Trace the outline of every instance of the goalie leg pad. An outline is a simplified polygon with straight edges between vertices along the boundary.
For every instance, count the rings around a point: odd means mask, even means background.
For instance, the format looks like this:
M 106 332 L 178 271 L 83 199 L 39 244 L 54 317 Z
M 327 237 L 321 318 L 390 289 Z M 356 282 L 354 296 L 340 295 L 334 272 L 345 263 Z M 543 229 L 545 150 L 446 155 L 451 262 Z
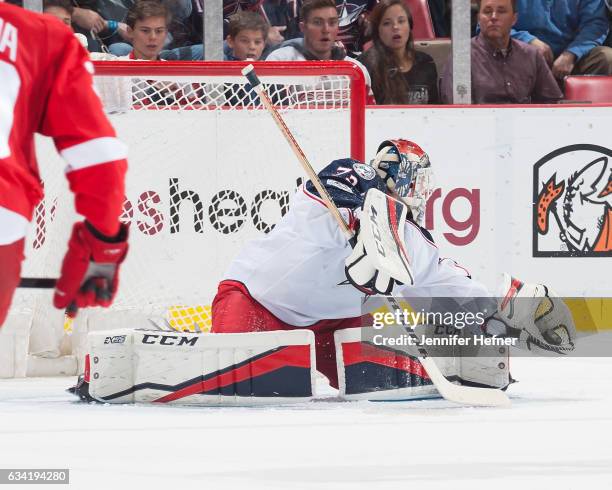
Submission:
M 466 328 L 458 329 L 451 326 L 441 326 L 421 325 L 416 328 L 417 335 L 427 337 L 430 341 L 427 350 L 430 356 L 435 358 L 436 363 L 442 373 L 449 381 L 466 386 L 504 389 L 512 383 L 509 367 L 509 348 L 492 345 L 482 345 L 474 340 L 482 335 L 475 335 Z M 450 346 L 442 342 L 452 337 L 466 341 L 464 342 L 457 342 Z
M 152 330 L 109 331 L 89 333 L 89 348 L 90 368 L 88 392 L 93 400 L 111 403 L 174 403 L 196 405 L 245 405 L 291 403 L 310 400 L 314 395 L 314 379 L 315 357 L 313 332 L 305 330 L 226 334 L 202 334 L 171 332 Z
M 349 400 L 402 400 L 435 397 L 439 396 L 429 377 L 417 358 L 408 354 L 405 349 L 380 346 L 366 340 L 373 337 L 373 333 L 368 334 L 365 330 L 375 331 L 370 326 L 362 329 L 346 329 L 335 332 L 336 355 L 339 383 L 340 397 Z
M 368 327 L 361 329 L 340 330 L 335 333 L 337 366 L 339 379 L 340 397 L 350 400 L 405 400 L 440 396 L 418 360 L 415 347 L 397 344 L 401 347 L 393 347 L 389 344 L 381 345 L 375 339 L 382 331 Z M 438 348 L 431 346 L 427 347 L 428 352 L 435 361 L 441 372 L 449 381 L 468 386 L 504 389 L 513 382 L 509 370 L 509 349 L 490 346 L 483 347 L 456 345 L 451 352 L 448 347 Z M 383 331 L 386 337 L 399 339 L 406 335 L 403 328 L 386 326 Z M 441 334 L 433 332 L 437 327 L 424 327 L 417 330 L 417 336 L 426 335 L 431 338 Z M 468 332 L 457 330 L 458 335 L 470 336 Z

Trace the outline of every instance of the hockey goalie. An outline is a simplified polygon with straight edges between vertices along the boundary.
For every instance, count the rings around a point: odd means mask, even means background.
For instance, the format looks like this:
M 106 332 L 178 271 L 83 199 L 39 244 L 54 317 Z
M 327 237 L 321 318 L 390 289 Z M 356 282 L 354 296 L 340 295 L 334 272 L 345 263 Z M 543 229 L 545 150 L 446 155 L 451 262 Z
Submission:
M 196 380 L 164 385 L 167 394 L 156 392 L 145 400 L 173 401 L 197 394 L 237 396 L 274 401 L 274 397 L 310 397 L 312 376 L 304 373 L 304 368 L 317 369 L 344 398 L 393 399 L 436 395 L 436 390 L 427 372 L 412 353 L 374 346 L 353 333 L 372 326 L 372 316 L 364 310 L 364 299 L 384 296 L 493 298 L 493 294 L 453 260 L 442 258 L 432 236 L 424 227 L 425 207 L 434 182 L 428 155 L 415 143 L 403 139 L 383 141 L 370 165 L 349 158 L 332 161 L 317 176 L 355 236 L 349 243 L 312 182 L 308 180 L 292 198 L 290 209 L 269 234 L 248 243 L 229 266 L 212 304 L 212 333 L 206 338 L 210 346 L 234 344 L 242 353 L 222 362 L 212 353 L 212 367 Z M 544 286 L 525 284 L 508 276 L 499 301 L 495 300 L 485 323 L 477 328 L 486 335 L 516 338 L 524 348 L 563 352 L 573 349 L 575 330 L 568 308 Z M 474 387 L 504 389 L 511 383 L 506 350 L 497 348 L 493 357 L 471 356 L 446 357 L 438 360 L 447 379 Z M 132 345 L 164 343 L 160 334 L 139 334 Z M 188 341 L 175 334 L 166 344 L 183 345 L 182 356 L 189 348 Z M 115 390 L 115 399 L 125 396 L 125 391 Z M 135 382 L 125 389 L 143 385 Z M 293 355 L 285 348 L 291 344 Z M 107 337 L 105 343 L 115 342 Z

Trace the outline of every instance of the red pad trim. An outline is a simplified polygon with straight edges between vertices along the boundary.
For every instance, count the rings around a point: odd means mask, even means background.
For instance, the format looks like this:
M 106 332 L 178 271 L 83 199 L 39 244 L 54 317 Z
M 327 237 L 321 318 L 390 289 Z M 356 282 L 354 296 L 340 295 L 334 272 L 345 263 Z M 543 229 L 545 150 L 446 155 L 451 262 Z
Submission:
M 404 257 L 403 258 L 408 265 L 410 264 L 410 259 L 407 253 L 399 236 L 398 231 L 398 208 L 401 208 L 401 204 L 397 202 L 389 196 L 386 197 L 387 204 L 390 220 L 391 229 L 396 242 L 396 246 L 400 255 Z
M 85 358 L 84 374 L 84 378 L 83 378 L 86 383 L 90 383 L 90 356 L 88 353 Z
M 310 368 L 310 345 L 298 345 L 294 346 L 287 346 L 280 350 L 272 353 L 251 363 L 247 363 L 239 368 L 230 370 L 212 378 L 197 382 L 191 385 L 153 401 L 163 403 L 173 401 L 193 395 L 212 390 L 236 383 L 268 373 L 280 368 L 289 366 L 293 367 Z
M 367 343 L 359 342 L 342 343 L 343 357 L 345 366 L 366 362 L 377 364 L 407 372 L 421 377 L 425 379 L 429 379 L 429 377 L 419 361 L 409 356 L 399 352 L 382 349 Z

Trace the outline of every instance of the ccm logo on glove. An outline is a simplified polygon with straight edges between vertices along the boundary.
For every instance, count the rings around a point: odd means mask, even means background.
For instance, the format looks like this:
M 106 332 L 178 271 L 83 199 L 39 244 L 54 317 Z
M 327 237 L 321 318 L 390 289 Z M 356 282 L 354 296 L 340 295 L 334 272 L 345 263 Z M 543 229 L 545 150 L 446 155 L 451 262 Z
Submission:
M 385 251 L 384 247 L 382 243 L 382 239 L 379 226 L 376 220 L 377 216 L 377 210 L 372 206 L 370 206 L 369 218 L 372 226 L 372 235 L 374 239 L 376 247 L 379 253 L 383 256 L 385 256 Z

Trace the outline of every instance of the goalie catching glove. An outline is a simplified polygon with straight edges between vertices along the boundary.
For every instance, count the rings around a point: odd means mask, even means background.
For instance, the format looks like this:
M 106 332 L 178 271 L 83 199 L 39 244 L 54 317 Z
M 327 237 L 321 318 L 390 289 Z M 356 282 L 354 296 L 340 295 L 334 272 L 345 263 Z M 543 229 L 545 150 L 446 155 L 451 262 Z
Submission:
M 345 274 L 350 283 L 360 290 L 367 294 L 378 294 L 389 295 L 396 284 L 413 284 L 413 275 L 410 265 L 404 241 L 404 224 L 406 220 L 407 209 L 405 205 L 382 192 L 374 188 L 367 192 L 360 218 L 360 226 L 355 247 L 352 253 L 345 261 Z
M 61 275 L 57 282 L 54 297 L 54 306 L 58 308 L 67 308 L 67 315 L 75 317 L 79 307 L 99 306 L 108 307 L 112 302 L 117 291 L 119 266 L 125 258 L 128 248 L 127 240 L 128 236 L 128 229 L 127 225 L 122 224 L 117 235 L 113 237 L 108 237 L 100 233 L 89 222 L 85 221 L 74 225 L 67 252 L 62 263 Z
M 521 346 L 529 350 L 541 350 L 564 354 L 573 351 L 576 334 L 576 330 L 572 316 L 566 304 L 552 291 L 543 284 L 527 284 L 504 273 L 503 293 L 499 301 L 497 312 L 487 326 L 489 333 L 494 328 L 496 321 L 501 321 L 505 327 L 505 335 L 518 338 Z

